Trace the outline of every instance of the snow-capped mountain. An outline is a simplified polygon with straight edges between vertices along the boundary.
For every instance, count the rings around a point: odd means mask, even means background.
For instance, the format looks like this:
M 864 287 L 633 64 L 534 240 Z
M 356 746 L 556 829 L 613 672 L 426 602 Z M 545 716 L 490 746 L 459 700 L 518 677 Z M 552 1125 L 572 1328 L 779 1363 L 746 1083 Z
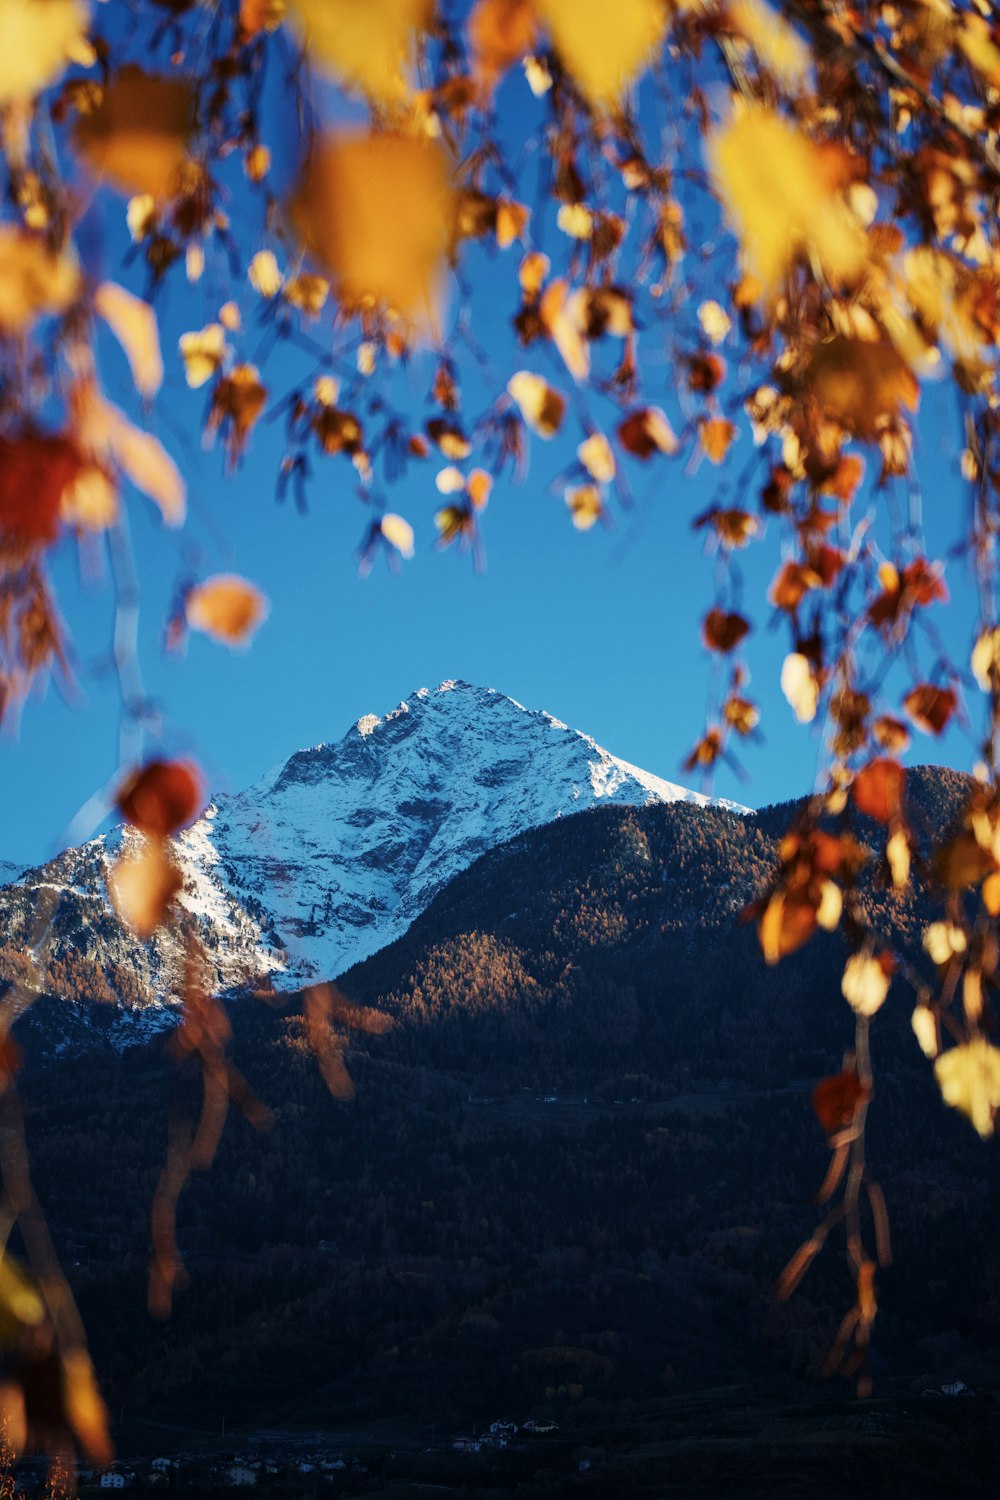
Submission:
M 420 689 L 385 716 L 365 715 L 339 741 L 296 752 L 243 793 L 218 797 L 174 843 L 185 883 L 179 901 L 197 921 L 219 988 L 230 990 L 265 982 L 282 990 L 336 975 L 400 936 L 446 882 L 483 852 L 521 832 L 598 802 L 641 804 L 681 800 L 704 805 L 709 799 L 627 764 L 547 713 L 531 711 L 495 690 L 446 681 L 435 691 Z M 179 967 L 178 938 L 170 930 L 143 945 L 123 926 L 107 902 L 107 871 L 132 832 L 118 829 L 61 855 L 0 890 L 0 948 L 31 951 L 48 974 L 41 987 L 60 993 L 60 979 L 77 994 L 92 976 L 95 994 L 104 987 L 131 1008 L 173 999 Z

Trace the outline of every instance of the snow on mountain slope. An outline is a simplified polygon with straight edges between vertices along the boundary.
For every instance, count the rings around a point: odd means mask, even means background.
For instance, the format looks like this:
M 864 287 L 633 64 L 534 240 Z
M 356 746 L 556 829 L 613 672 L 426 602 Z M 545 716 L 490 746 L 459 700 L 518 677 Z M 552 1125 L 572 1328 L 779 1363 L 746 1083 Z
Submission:
M 703 805 L 709 800 L 628 764 L 546 713 L 530 711 L 497 691 L 448 681 L 433 692 L 422 688 L 384 717 L 364 716 L 337 742 L 299 751 L 241 794 L 219 798 L 175 842 L 185 884 L 179 900 L 197 922 L 220 988 L 233 990 L 260 981 L 289 989 L 314 979 L 333 977 L 401 935 L 443 885 L 481 853 L 518 833 L 601 801 L 631 804 L 682 800 Z M 0 891 L 1 945 L 32 948 L 46 963 L 103 973 L 112 992 L 135 1005 L 172 999 L 179 969 L 178 941 L 171 932 L 142 945 L 124 929 L 106 901 L 106 873 L 128 832 L 120 829 L 64 854 Z

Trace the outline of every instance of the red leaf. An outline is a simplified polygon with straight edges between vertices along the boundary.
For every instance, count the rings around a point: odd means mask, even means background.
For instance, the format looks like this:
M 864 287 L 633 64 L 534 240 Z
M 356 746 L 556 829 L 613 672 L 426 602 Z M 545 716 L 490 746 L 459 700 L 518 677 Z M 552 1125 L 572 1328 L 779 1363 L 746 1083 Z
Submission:
M 863 1085 L 855 1072 L 844 1072 L 821 1080 L 813 1089 L 811 1097 L 812 1106 L 827 1136 L 832 1136 L 852 1123 L 859 1107 L 870 1095 L 870 1089 Z

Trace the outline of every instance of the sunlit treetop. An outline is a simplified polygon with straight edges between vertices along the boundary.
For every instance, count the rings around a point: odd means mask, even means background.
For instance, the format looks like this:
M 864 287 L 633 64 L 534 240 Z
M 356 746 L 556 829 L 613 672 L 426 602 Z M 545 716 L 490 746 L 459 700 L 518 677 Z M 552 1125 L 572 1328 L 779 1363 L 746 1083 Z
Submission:
M 1000 338 L 1000 32 L 988 1 L 630 0 L 127 0 L 6 0 L 0 11 L 0 106 L 6 182 L 0 241 L 0 708 L 14 714 L 35 674 L 68 670 L 63 623 L 47 577 L 47 552 L 64 533 L 112 551 L 121 588 L 128 507 L 154 505 L 168 528 L 185 524 L 185 478 L 156 408 L 165 367 L 205 394 L 204 434 L 228 474 L 240 467 L 265 412 L 284 420 L 285 451 L 276 485 L 307 505 L 312 477 L 332 466 L 358 498 L 360 567 L 406 564 L 414 535 L 392 485 L 414 467 L 439 494 L 438 544 L 484 554 L 492 483 L 506 471 L 523 478 L 533 448 L 562 433 L 574 457 L 560 477 L 570 527 L 586 532 L 629 504 L 638 476 L 718 470 L 717 499 L 677 523 L 701 529 L 713 562 L 700 634 L 712 664 L 713 706 L 686 764 L 705 773 L 759 731 L 742 650 L 752 629 L 777 621 L 786 641 L 780 674 L 792 721 L 823 724 L 823 786 L 782 844 L 780 865 L 756 912 L 764 958 L 775 963 L 821 929 L 845 932 L 844 998 L 857 1017 L 856 1053 L 816 1105 L 842 1171 L 861 1140 L 870 1093 L 866 1032 L 901 964 L 868 927 L 852 820 L 864 816 L 884 829 L 884 881 L 905 888 L 916 853 L 899 758 L 913 733 L 935 737 L 966 712 L 976 725 L 977 792 L 935 859 L 945 912 L 929 935 L 913 1028 L 948 1100 L 989 1136 L 1000 1100 L 988 997 L 996 981 L 1000 870 L 997 752 L 1000 645 L 995 559 L 998 489 L 997 345 Z M 913 430 L 929 380 L 953 392 L 963 555 L 978 584 L 976 617 L 965 654 L 953 661 L 935 623 L 948 598 L 944 559 L 926 555 Z M 126 651 L 115 650 L 129 720 L 118 807 L 147 843 L 124 862 L 114 891 L 123 915 L 145 934 L 176 915 L 167 823 L 132 814 L 198 778 L 138 747 L 146 722 Z M 227 648 L 247 643 L 268 605 L 248 580 L 224 575 L 187 581 L 166 632 L 170 645 L 197 629 Z M 844 1362 L 862 1361 L 874 1307 L 874 1270 L 857 1231 L 849 1241 L 858 1299 L 841 1332 Z M 126 355 L 136 394 L 121 407 L 106 394 L 108 333 Z M 506 337 L 482 344 L 471 309 L 485 277 Z M 766 548 L 772 580 L 765 598 L 747 598 L 740 554 Z M 855 1226 L 863 1173 L 850 1169 L 841 1213 Z M 162 309 L 183 309 L 184 335 L 161 343 Z

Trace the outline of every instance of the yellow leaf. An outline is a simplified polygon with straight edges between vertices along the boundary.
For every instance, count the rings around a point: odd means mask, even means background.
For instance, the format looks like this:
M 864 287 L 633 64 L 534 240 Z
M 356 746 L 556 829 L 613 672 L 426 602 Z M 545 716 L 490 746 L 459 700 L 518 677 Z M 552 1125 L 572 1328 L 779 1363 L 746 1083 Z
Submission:
M 60 515 L 66 524 L 87 531 L 100 532 L 109 528 L 118 516 L 118 491 L 110 478 L 101 468 L 92 465 L 82 469 L 63 491 L 60 500 Z
M 605 512 L 599 488 L 592 483 L 569 488 L 565 495 L 565 501 L 571 513 L 573 524 L 578 530 L 586 531 L 592 528 Z
M 144 192 L 129 199 L 126 210 L 126 222 L 132 242 L 138 243 L 142 241 L 151 233 L 156 221 L 156 202 L 152 195 Z
M 105 282 L 98 287 L 94 295 L 94 309 L 105 320 L 126 354 L 137 389 L 141 395 L 152 396 L 159 390 L 163 377 L 163 368 L 156 317 L 151 306 L 115 283 Z
M 238 575 L 220 574 L 212 576 L 190 590 L 185 600 L 185 617 L 190 628 L 205 633 L 220 643 L 232 646 L 246 644 L 267 616 L 268 602 L 256 587 Z
M 559 208 L 557 216 L 557 225 L 560 230 L 571 238 L 582 240 L 589 240 L 593 233 L 593 217 L 585 205 L 580 203 L 564 204 Z
M 720 344 L 724 341 L 732 326 L 729 316 L 717 301 L 707 300 L 698 307 L 698 319 L 704 333 L 712 344 Z
M 967 948 L 967 938 L 965 932 L 953 923 L 940 921 L 929 924 L 924 933 L 922 941 L 925 950 L 936 965 L 943 965 L 949 963 L 952 957 L 964 953 Z
M 244 161 L 244 171 L 249 181 L 255 184 L 259 184 L 270 170 L 272 158 L 269 148 L 258 142 L 247 154 Z
M 438 472 L 435 482 L 438 490 L 441 494 L 452 494 L 464 492 L 466 485 L 465 475 L 455 465 L 450 465 Z
M 815 718 L 819 699 L 819 685 L 810 660 L 800 653 L 790 653 L 784 660 L 781 675 L 781 688 L 798 721 L 802 723 L 810 722 Z
M 607 438 L 603 433 L 595 432 L 578 445 L 577 454 L 579 459 L 593 479 L 600 483 L 607 483 L 614 479 L 616 468 L 614 453 Z
M 915 1007 L 911 1016 L 911 1026 L 922 1051 L 927 1058 L 935 1058 L 939 1051 L 938 1030 L 937 1019 L 932 1009 L 928 1006 L 920 1004 Z
M 567 281 L 559 278 L 548 286 L 542 296 L 539 309 L 541 320 L 573 378 L 578 381 L 586 379 L 590 368 L 590 352 L 586 337 L 587 315 L 587 303 L 586 294 L 578 290 L 570 294 Z
M 406 71 L 414 46 L 416 33 L 429 24 L 433 12 L 430 0 L 350 0 L 290 0 L 290 10 L 304 31 L 308 47 L 320 65 L 329 69 L 348 87 L 358 89 L 376 101 L 386 104 L 400 103 L 406 92 Z
M 905 831 L 898 827 L 889 837 L 886 844 L 886 858 L 894 888 L 899 889 L 905 888 L 909 881 L 911 858 L 910 845 Z
M 187 147 L 193 124 L 193 104 L 190 86 L 180 78 L 150 76 L 131 64 L 121 69 L 106 85 L 98 106 L 78 119 L 73 137 L 77 148 L 97 176 L 107 179 L 119 191 L 158 198 L 171 196 L 178 191 L 183 168 L 189 161 Z
M 543 97 L 552 87 L 553 79 L 546 59 L 528 55 L 524 60 L 523 65 L 525 76 L 532 93 L 537 98 Z
M 167 525 L 182 525 L 186 509 L 186 489 L 179 470 L 156 438 L 134 426 L 123 413 L 93 389 L 78 395 L 77 422 L 82 444 L 97 456 L 112 461 L 125 474 L 135 487 L 156 503 Z
M 1000 627 L 993 627 L 985 629 L 977 640 L 971 656 L 971 668 L 980 687 L 985 691 L 989 691 L 994 683 L 1000 684 Z
M 248 277 L 253 288 L 263 298 L 270 299 L 277 295 L 282 287 L 284 279 L 274 253 L 269 250 L 261 250 L 254 255 L 248 267 Z
M 843 909 L 843 894 L 840 887 L 832 880 L 827 879 L 822 885 L 819 905 L 816 910 L 816 920 L 818 925 L 829 931 L 834 931 L 839 924 Z
M 454 212 L 454 196 L 448 159 L 437 145 L 395 132 L 332 135 L 319 142 L 292 204 L 292 216 L 309 249 L 330 272 L 336 295 L 345 313 L 379 308 L 391 312 L 416 331 L 429 332 L 436 329 Z
M 842 993 L 855 1012 L 863 1016 L 871 1016 L 880 1009 L 888 994 L 891 975 L 891 970 L 869 951 L 862 951 L 851 956 L 846 962 L 842 977 Z
M 527 254 L 522 261 L 519 270 L 519 280 L 521 288 L 527 298 L 536 298 L 540 292 L 550 268 L 550 259 L 541 252 L 533 251 Z
M 965 14 L 959 22 L 958 43 L 968 60 L 987 80 L 995 88 L 1000 88 L 1000 48 L 992 37 L 989 24 L 983 16 Z
M 988 1138 L 993 1135 L 995 1111 L 1000 1107 L 1000 1051 L 978 1036 L 969 1042 L 952 1048 L 936 1059 L 935 1074 L 944 1101 L 966 1115 L 982 1138 Z
M 107 1408 L 101 1396 L 92 1363 L 88 1353 L 82 1346 L 67 1349 L 62 1358 L 62 1384 L 64 1404 L 68 1423 L 82 1450 L 92 1462 L 103 1465 L 110 1463 L 115 1455 L 110 1433 Z
M 39 316 L 62 313 L 71 305 L 79 290 L 79 273 L 73 262 L 50 251 L 41 237 L 7 225 L 0 225 L 0 331 L 7 333 L 23 333 Z
M 808 136 L 764 105 L 753 104 L 734 109 L 731 120 L 709 137 L 707 152 L 716 187 L 742 245 L 750 269 L 770 296 L 776 294 L 787 271 L 800 253 L 815 257 L 827 278 L 837 284 L 856 279 L 865 265 L 868 243 L 862 224 L 832 183 L 821 152 Z
M 610 107 L 618 103 L 623 93 L 653 59 L 661 43 L 666 25 L 667 9 L 660 0 L 538 0 L 538 11 L 548 28 L 559 57 L 581 91 L 593 106 Z
M 311 317 L 317 316 L 322 309 L 330 293 L 330 284 L 323 276 L 301 273 L 285 283 L 284 294 L 287 301 Z
M 565 399 L 540 376 L 526 371 L 515 372 L 508 382 L 507 390 L 518 406 L 526 423 L 543 438 L 551 438 L 558 431 L 564 417 L 566 404 Z
M 89 7 L 80 0 L 4 0 L 0 7 L 0 104 L 27 101 L 58 78 L 71 58 L 76 56 L 89 21 Z
M 221 323 L 213 323 L 200 330 L 183 334 L 179 340 L 179 348 L 184 364 L 187 384 L 192 388 L 198 388 L 205 384 L 219 369 L 229 351 L 225 339 L 225 331 Z
M 780 14 L 762 0 L 732 0 L 729 9 L 729 19 L 749 42 L 761 63 L 787 88 L 796 89 L 808 80 L 811 56 L 809 47 Z
M 522 237 L 530 217 L 530 211 L 525 205 L 509 200 L 501 199 L 497 201 L 495 234 L 499 248 L 504 249 Z
M 393 513 L 387 513 L 381 518 L 380 527 L 383 537 L 406 559 L 411 559 L 414 555 L 414 535 L 412 526 L 403 517 Z
M 239 307 L 235 302 L 230 300 L 222 305 L 218 313 L 219 323 L 227 330 L 233 332 L 239 331 L 241 324 L 241 317 Z

